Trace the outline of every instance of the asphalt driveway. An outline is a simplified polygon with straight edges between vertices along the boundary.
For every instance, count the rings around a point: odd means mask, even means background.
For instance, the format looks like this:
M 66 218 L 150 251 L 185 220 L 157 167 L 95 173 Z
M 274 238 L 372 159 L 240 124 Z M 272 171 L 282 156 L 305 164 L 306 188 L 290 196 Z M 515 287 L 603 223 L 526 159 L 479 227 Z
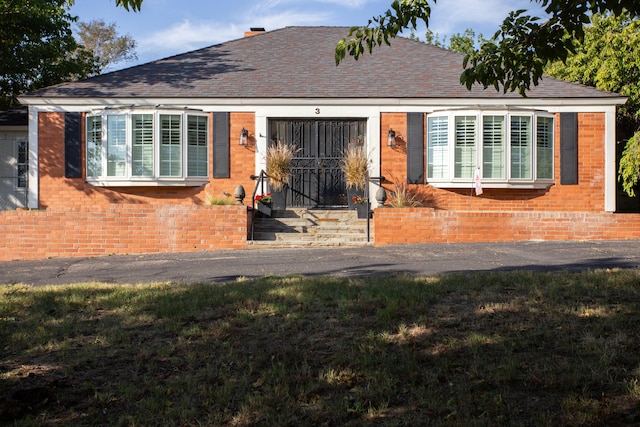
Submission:
M 640 268 L 640 240 L 619 241 L 581 241 L 449 244 L 430 244 L 378 247 L 350 248 L 346 247 L 242 250 L 226 251 L 75 258 L 22 261 L 0 262 L 0 284 L 23 283 L 37 286 L 98 281 L 107 283 L 182 282 L 209 282 L 216 283 L 233 281 L 240 277 L 254 278 L 269 275 L 324 275 L 344 277 L 390 273 L 406 273 L 416 275 L 429 275 L 452 272 L 495 271 L 522 269 L 541 271 L 574 271 L 607 268 Z

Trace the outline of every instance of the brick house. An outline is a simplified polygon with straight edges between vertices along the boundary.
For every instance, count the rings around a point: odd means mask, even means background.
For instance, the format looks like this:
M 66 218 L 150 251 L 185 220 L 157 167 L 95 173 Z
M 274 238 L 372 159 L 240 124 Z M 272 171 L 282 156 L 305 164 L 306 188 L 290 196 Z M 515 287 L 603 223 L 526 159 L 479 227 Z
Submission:
M 349 30 L 338 27 L 290 27 L 268 32 L 258 30 L 247 33 L 247 37 L 84 80 L 52 86 L 19 97 L 29 108 L 29 172 L 28 211 L 4 211 L 0 217 L 10 236 L 0 259 L 245 248 L 251 219 L 253 176 L 265 169 L 266 147 L 279 139 L 299 148 L 288 198 L 290 206 L 308 208 L 346 206 L 345 182 L 336 165 L 346 145 L 358 139 L 367 148 L 371 177 L 385 177 L 384 181 L 372 179 L 369 188 L 376 245 L 428 242 L 529 240 L 534 239 L 619 239 L 640 237 L 640 216 L 616 214 L 616 107 L 627 100 L 622 96 L 546 77 L 526 98 L 479 87 L 469 91 L 459 84 L 462 55 L 401 37 L 356 61 L 348 58 L 336 68 L 334 46 Z M 423 203 L 419 208 L 382 208 L 374 200 L 380 185 L 390 194 L 402 183 Z M 231 194 L 242 184 L 248 195 L 243 206 L 205 206 L 206 194 Z

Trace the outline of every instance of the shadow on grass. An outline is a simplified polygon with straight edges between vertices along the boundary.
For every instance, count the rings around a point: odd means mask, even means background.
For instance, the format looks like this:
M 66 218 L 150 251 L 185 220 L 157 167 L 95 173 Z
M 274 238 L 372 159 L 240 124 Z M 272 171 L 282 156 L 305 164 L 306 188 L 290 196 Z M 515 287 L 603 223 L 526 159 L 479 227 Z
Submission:
M 631 271 L 600 271 L 576 274 L 514 272 L 417 278 L 395 275 L 355 279 L 276 277 L 225 284 L 159 285 L 134 287 L 97 285 L 50 288 L 2 287 L 2 292 L 0 418 L 23 425 L 59 424 L 76 425 L 491 425 L 609 425 L 640 422 L 640 290 L 638 273 Z

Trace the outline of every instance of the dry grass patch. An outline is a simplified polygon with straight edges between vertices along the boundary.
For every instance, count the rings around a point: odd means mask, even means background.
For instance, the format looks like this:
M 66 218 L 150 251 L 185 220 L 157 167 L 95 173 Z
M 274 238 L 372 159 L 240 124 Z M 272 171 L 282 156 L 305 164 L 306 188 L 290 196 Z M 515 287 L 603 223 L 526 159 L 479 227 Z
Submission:
M 600 271 L 575 274 L 539 274 L 520 272 L 418 278 L 399 276 L 354 279 L 275 277 L 219 285 L 207 284 L 124 286 L 98 284 L 37 288 L 18 285 L 0 286 L 0 420 L 11 425 L 229 425 L 428 425 L 461 426 L 521 425 L 525 426 L 632 425 L 640 420 L 640 274 L 635 271 Z

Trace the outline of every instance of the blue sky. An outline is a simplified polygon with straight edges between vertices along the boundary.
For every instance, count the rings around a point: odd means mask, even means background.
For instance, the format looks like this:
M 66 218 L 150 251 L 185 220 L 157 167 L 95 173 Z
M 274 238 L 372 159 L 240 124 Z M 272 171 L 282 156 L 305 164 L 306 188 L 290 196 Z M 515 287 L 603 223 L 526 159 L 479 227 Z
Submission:
M 112 69 L 119 69 L 239 38 L 251 27 L 264 27 L 267 31 L 290 26 L 342 26 L 365 25 L 370 18 L 385 13 L 393 0 L 158 0 L 144 0 L 141 13 L 128 12 L 121 8 L 116 8 L 114 0 L 76 0 L 70 12 L 84 22 L 103 18 L 106 23 L 115 23 L 120 34 L 127 34 L 136 40 L 138 61 L 119 64 Z M 538 12 L 539 8 L 531 9 L 538 4 L 525 0 L 441 0 L 433 6 L 430 29 L 442 37 L 462 32 L 469 27 L 477 33 L 491 37 L 511 9 L 530 9 Z M 420 27 L 416 34 L 424 39 L 425 27 Z

